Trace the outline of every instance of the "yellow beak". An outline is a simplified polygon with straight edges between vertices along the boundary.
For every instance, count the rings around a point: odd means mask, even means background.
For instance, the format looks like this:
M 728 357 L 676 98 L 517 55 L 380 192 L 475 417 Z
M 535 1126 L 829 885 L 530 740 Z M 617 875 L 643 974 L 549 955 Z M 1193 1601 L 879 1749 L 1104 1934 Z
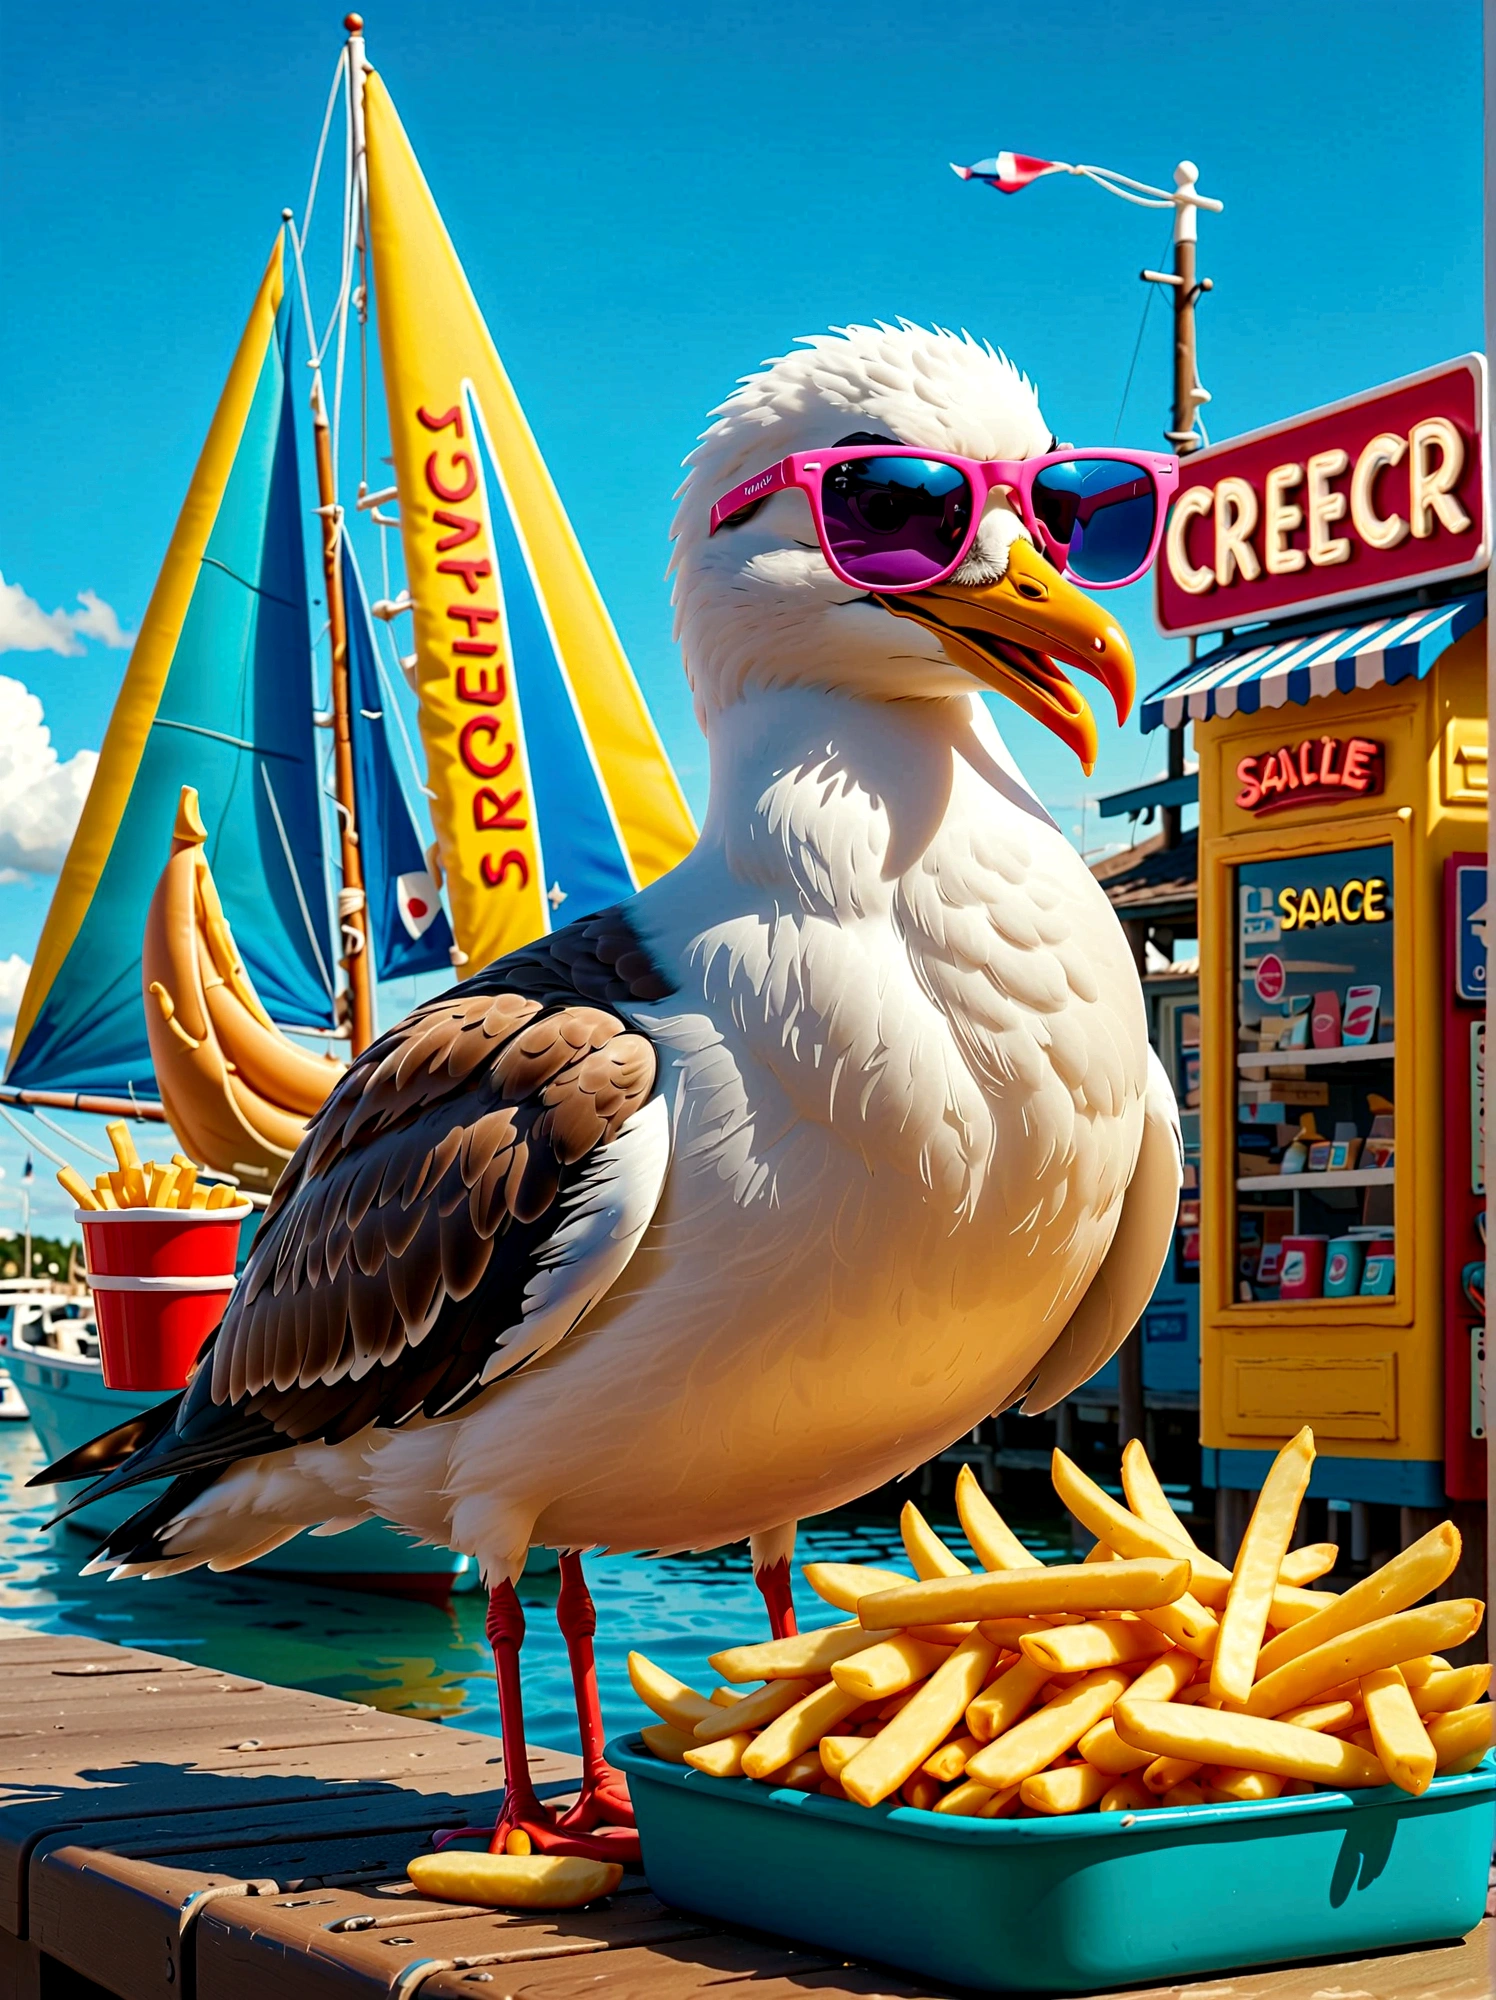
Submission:
M 1071 584 L 1028 542 L 1019 538 L 1010 548 L 1006 573 L 997 583 L 969 586 L 953 580 L 926 590 L 893 596 L 874 593 L 880 606 L 894 615 L 910 618 L 936 633 L 950 659 L 1045 724 L 1074 750 L 1089 776 L 1098 750 L 1097 727 L 1087 702 L 1061 669 L 1060 661 L 1100 679 L 1114 697 L 1119 723 L 1125 722 L 1136 693 L 1136 669 L 1129 642 L 1117 623 L 1091 598 Z

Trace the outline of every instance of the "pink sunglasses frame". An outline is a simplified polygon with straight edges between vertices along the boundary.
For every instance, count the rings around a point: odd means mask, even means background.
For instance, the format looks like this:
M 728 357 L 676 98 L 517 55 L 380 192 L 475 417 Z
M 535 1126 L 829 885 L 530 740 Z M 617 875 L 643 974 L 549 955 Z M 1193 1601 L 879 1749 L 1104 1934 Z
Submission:
M 1087 590 L 1122 588 L 1146 574 L 1154 563 L 1163 536 L 1168 508 L 1179 484 L 1179 461 L 1175 455 L 1111 448 L 1057 450 L 1022 461 L 982 461 L 908 445 L 835 447 L 791 454 L 723 495 L 711 508 L 709 535 L 732 523 L 734 516 L 779 491 L 797 488 L 807 494 L 823 556 L 838 580 L 856 590 L 884 595 L 910 594 L 947 581 L 966 559 L 977 536 L 989 496 L 995 489 L 1009 493 L 1037 546 L 1069 577 L 1064 548 L 1051 536 L 1033 507 L 1032 490 L 1036 475 L 1050 466 L 1082 460 L 1105 460 L 1131 465 L 1150 476 L 1158 500 L 1153 532 L 1145 560 L 1130 574 L 1107 584 L 1078 578 Z M 870 585 L 845 571 L 833 553 L 824 518 L 821 494 L 823 477 L 837 465 L 885 457 L 917 459 L 949 466 L 965 474 L 973 494 L 972 518 L 957 556 L 934 576 L 916 583 Z

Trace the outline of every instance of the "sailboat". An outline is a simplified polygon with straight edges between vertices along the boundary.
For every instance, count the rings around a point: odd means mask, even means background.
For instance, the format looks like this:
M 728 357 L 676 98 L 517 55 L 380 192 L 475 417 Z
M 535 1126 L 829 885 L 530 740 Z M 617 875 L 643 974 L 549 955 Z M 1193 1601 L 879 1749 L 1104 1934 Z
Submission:
M 285 210 L 129 663 L 20 1006 L 0 1102 L 168 1123 L 187 1151 L 263 1205 L 304 1124 L 342 1069 L 335 1048 L 355 1056 L 375 1036 L 379 981 L 478 969 L 495 957 L 654 880 L 690 851 L 695 829 L 682 790 L 385 85 L 367 66 L 360 17 L 350 15 L 327 117 L 342 94 L 349 122 L 339 300 L 319 348 L 310 310 L 303 237 Z M 372 492 L 364 466 L 354 510 L 378 526 L 384 565 L 397 532 L 407 583 L 369 604 L 339 490 L 336 426 L 345 335 L 373 303 L 394 479 Z M 263 1566 L 433 1596 L 476 1580 L 463 1556 L 412 1547 L 391 1528 L 369 1523 L 334 1537 L 298 1537 Z M 18 1382 L 51 1459 L 143 1405 L 104 1387 L 95 1362 L 18 1363 Z M 295 418 L 294 303 L 300 296 L 310 349 L 315 507 L 304 497 Z M 318 519 L 329 655 L 320 699 L 303 526 Z M 413 692 L 425 771 L 406 738 L 399 682 Z M 321 366 L 335 329 L 339 372 L 330 415 Z M 423 845 L 412 791 L 435 836 Z

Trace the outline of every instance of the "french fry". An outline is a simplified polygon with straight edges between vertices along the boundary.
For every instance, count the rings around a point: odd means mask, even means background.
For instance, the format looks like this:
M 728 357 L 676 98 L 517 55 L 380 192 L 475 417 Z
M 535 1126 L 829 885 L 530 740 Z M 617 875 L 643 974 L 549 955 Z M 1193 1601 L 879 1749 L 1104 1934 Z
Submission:
M 1478 1599 L 1444 1600 L 1375 1620 L 1298 1656 L 1257 1682 L 1246 1699 L 1247 1714 L 1272 1717 L 1287 1708 L 1305 1705 L 1326 1689 L 1349 1677 L 1365 1675 L 1442 1644 L 1458 1645 L 1471 1636 L 1480 1624 L 1484 1608 Z
M 856 1616 L 860 1597 L 908 1585 L 911 1579 L 899 1572 L 864 1565 L 818 1561 L 804 1564 L 802 1574 L 810 1588 L 825 1601 Z
M 1445 1522 L 1420 1538 L 1383 1567 L 1328 1603 L 1323 1609 L 1278 1634 L 1262 1648 L 1256 1667 L 1259 1680 L 1274 1674 L 1287 1663 L 1356 1628 L 1405 1610 L 1438 1588 L 1452 1573 L 1460 1557 L 1461 1539 L 1452 1523 Z
M 912 1502 L 906 1502 L 901 1510 L 900 1531 L 906 1554 L 917 1576 L 923 1579 L 970 1574 L 970 1566 L 952 1552 Z
M 1433 1674 L 1419 1685 L 1410 1687 L 1413 1705 L 1421 1716 L 1447 1712 L 1474 1704 L 1488 1691 L 1491 1677 L 1490 1664 L 1481 1663 L 1462 1668 Z M 1405 1685 L 1408 1679 L 1405 1666 L 1402 1671 Z
M 976 1737 L 967 1734 L 958 1736 L 943 1744 L 926 1759 L 920 1768 L 927 1775 L 944 1784 L 949 1784 L 962 1777 L 969 1758 L 981 1745 Z
M 818 1753 L 826 1776 L 838 1779 L 845 1766 L 866 1747 L 868 1739 L 864 1736 L 827 1734 L 821 1738 Z
M 1268 1772 L 1225 1769 L 1210 1772 L 1206 1785 L 1206 1795 L 1213 1802 L 1255 1801 L 1280 1796 L 1286 1781 L 1282 1776 Z
M 778 1679 L 802 1678 L 828 1672 L 835 1662 L 871 1647 L 893 1633 L 869 1633 L 855 1621 L 804 1633 L 798 1636 L 726 1649 L 711 1656 L 708 1663 L 723 1680 L 741 1684 Z
M 721 1707 L 730 1706 L 742 1698 L 737 1689 L 718 1686 L 713 1690 L 709 1698 L 711 1705 Z
M 1185 1778 L 1161 1796 L 1158 1802 L 1161 1806 L 1175 1808 L 1202 1804 L 1206 1802 L 1206 1795 L 1201 1785 Z
M 971 1734 L 981 1743 L 992 1741 L 1013 1725 L 1033 1704 L 1049 1679 L 1048 1669 L 1026 1658 L 1021 1659 L 978 1694 L 966 1709 L 966 1725 Z
M 1392 1783 L 1415 1797 L 1423 1795 L 1435 1774 L 1436 1752 L 1397 1666 L 1388 1666 L 1361 1676 L 1362 1697 L 1375 1751 Z
M 233 1207 L 237 1199 L 237 1190 L 225 1182 L 218 1182 L 211 1187 L 208 1193 L 206 1207 L 211 1210 Z
M 902 1710 L 924 1683 L 916 1683 L 892 1696 L 878 1708 L 874 1719 L 880 1726 L 889 1721 Z
M 119 1204 L 113 1188 L 111 1176 L 101 1174 L 96 1181 L 95 1190 L 99 1206 L 104 1209 L 117 1209 Z
M 112 1120 L 105 1125 L 105 1133 L 115 1154 L 119 1169 L 123 1172 L 140 1170 L 141 1162 L 127 1124 L 122 1120 Z
M 1025 1718 L 1012 1725 L 968 1761 L 967 1777 L 999 1790 L 1037 1774 L 1077 1743 L 1093 1725 L 1104 1718 L 1130 1682 L 1125 1668 L 1102 1669 L 1088 1675 Z
M 1312 1730 L 1339 1732 L 1355 1723 L 1359 1712 L 1356 1703 L 1346 1699 L 1322 1701 L 1282 1712 L 1276 1719 L 1288 1724 Z
M 73 1199 L 77 1207 L 91 1211 L 102 1209 L 103 1204 L 100 1198 L 72 1166 L 65 1166 L 56 1174 L 57 1181 Z
M 1162 1796 L 1190 1778 L 1201 1768 L 1203 1760 L 1188 1757 L 1158 1756 L 1143 1771 L 1143 1783 L 1151 1794 Z
M 653 1754 L 659 1759 L 683 1765 L 687 1751 L 696 1747 L 694 1737 L 666 1722 L 644 1726 L 639 1733 Z
M 1080 1812 L 1097 1803 L 1112 1785 L 1109 1776 L 1084 1762 L 1042 1772 L 1024 1780 L 1019 1788 L 1022 1802 L 1033 1810 L 1050 1816 Z
M 1334 1570 L 1339 1557 L 1338 1544 L 1328 1542 L 1305 1545 L 1287 1552 L 1279 1569 L 1279 1582 L 1286 1586 L 1303 1587 Z
M 767 1724 L 742 1753 L 742 1772 L 748 1778 L 762 1778 L 777 1772 L 813 1750 L 823 1735 L 833 1732 L 862 1701 L 833 1683 L 814 1689 Z
M 1134 1811 L 1153 1808 L 1158 1803 L 1137 1778 L 1126 1776 L 1114 1781 L 1100 1799 L 1099 1810 L 1103 1812 L 1124 1811 Z
M 1231 1579 L 1231 1571 L 1198 1547 L 1182 1519 L 1178 1516 L 1163 1490 L 1140 1439 L 1132 1439 L 1123 1450 L 1121 1471 L 1123 1487 L 1132 1513 L 1180 1543 L 1191 1559 L 1193 1578 L 1192 1588 L 1201 1601 L 1213 1607 L 1223 1602 Z
M 755 1739 L 751 1732 L 744 1731 L 708 1744 L 700 1745 L 685 1751 L 681 1761 L 695 1769 L 720 1777 L 735 1777 L 743 1774 L 742 1759 L 743 1753 Z
M 1022 1639 L 1030 1634 L 1053 1629 L 1051 1621 L 1044 1617 L 1031 1618 L 1012 1617 L 983 1620 L 977 1628 L 983 1636 L 1004 1650 L 1015 1652 L 1020 1650 Z M 913 1628 L 916 1636 L 924 1636 L 923 1628 Z
M 764 1781 L 777 1787 L 809 1792 L 818 1792 L 824 1780 L 818 1757 L 811 1753 L 806 1753 L 793 1760 L 790 1764 L 775 1772 Z
M 1415 1659 L 1399 1663 L 1405 1682 L 1411 1688 L 1422 1686 L 1436 1673 L 1452 1671 L 1449 1661 L 1435 1655 L 1423 1655 Z
M 1054 1673 L 1090 1672 L 1103 1667 L 1153 1659 L 1171 1649 L 1169 1639 L 1148 1624 L 1112 1621 L 1056 1627 L 1022 1638 L 1019 1649 L 1025 1656 Z
M 1120 1739 L 1135 1748 L 1152 1750 L 1156 1756 L 1171 1756 L 1240 1769 L 1268 1771 L 1287 1778 L 1305 1778 L 1336 1787 L 1363 1787 L 1385 1784 L 1387 1775 L 1377 1758 L 1338 1738 L 1267 1719 L 1175 1703 L 1133 1702 L 1119 1700 L 1114 1717 Z
M 695 1723 L 693 1733 L 696 1743 L 712 1742 L 745 1730 L 756 1731 L 765 1727 L 814 1690 L 815 1682 L 806 1679 L 769 1682 L 729 1706 L 721 1707 L 708 1703 L 706 1714 Z
M 1211 1668 L 1211 1689 L 1223 1702 L 1244 1703 L 1250 1693 L 1283 1558 L 1287 1552 L 1314 1463 L 1313 1433 L 1305 1426 L 1277 1453 L 1255 1504 L 1236 1559 Z
M 1188 1589 L 1189 1564 L 1181 1557 L 1116 1562 L 1088 1567 L 1081 1565 L 1040 1566 L 913 1583 L 875 1592 L 859 1600 L 858 1617 L 869 1629 L 1075 1610 L 1093 1613 L 1111 1610 L 1140 1610 L 1172 1604 Z
M 942 1795 L 944 1789 L 938 1781 L 928 1776 L 921 1771 L 916 1772 L 899 1787 L 899 1796 L 905 1804 L 919 1810 L 930 1811 Z
M 641 1701 L 666 1723 L 688 1734 L 698 1723 L 715 1712 L 709 1700 L 637 1651 L 630 1651 L 626 1664 L 631 1686 Z
M 1278 1634 L 1307 1620 L 1338 1600 L 1337 1593 L 1312 1590 L 1280 1582 L 1273 1591 L 1268 1622 L 1274 1633 Z
M 968 1781 L 956 1785 L 939 1800 L 933 1808 L 936 1812 L 962 1816 L 980 1817 L 989 1816 L 988 1810 L 996 1802 L 1006 1803 L 1018 1795 L 1018 1787 L 1012 1787 L 1005 1793 L 994 1793 L 990 1788 Z
M 173 1154 L 171 1163 L 178 1168 L 177 1197 L 177 1205 L 180 1210 L 190 1206 L 195 1188 L 199 1167 L 183 1154 Z
M 1486 1702 L 1473 1706 L 1429 1717 L 1425 1726 L 1436 1755 L 1436 1769 L 1440 1775 L 1474 1768 L 1492 1747 L 1492 1718 L 1496 1711 Z
M 992 1644 L 974 1633 L 938 1668 L 906 1705 L 843 1771 L 840 1778 L 850 1798 L 864 1805 L 874 1805 L 894 1792 L 949 1735 L 984 1682 L 997 1653 Z
M 1086 1553 L 1083 1559 L 1083 1564 L 1089 1564 L 1101 1562 L 1109 1562 L 1115 1560 L 1115 1553 L 1103 1543 L 1097 1541 Z
M 986 1495 L 969 1467 L 963 1464 L 955 1485 L 955 1500 L 959 1520 L 983 1571 L 1030 1567 L 1034 1559 L 1021 1541 L 1014 1535 Z
M 935 1646 L 900 1632 L 853 1655 L 833 1663 L 830 1670 L 834 1683 L 860 1703 L 880 1701 L 926 1678 L 951 1655 L 952 1648 Z
M 1109 1717 L 1097 1723 L 1080 1739 L 1078 1747 L 1083 1758 L 1112 1775 L 1119 1776 L 1139 1770 L 1151 1761 L 1149 1753 L 1136 1751 L 1122 1744 L 1116 1735 L 1114 1721 Z M 1171 1700 L 1185 1688 L 1197 1664 L 1192 1656 L 1176 1651 L 1151 1663 L 1132 1681 L 1129 1692 L 1131 1699 Z
M 1056 1493 L 1070 1512 L 1120 1559 L 1184 1557 L 1191 1565 L 1190 1592 L 1195 1593 L 1197 1584 L 1221 1601 L 1229 1584 L 1229 1573 L 1221 1573 L 1220 1565 L 1202 1555 L 1168 1509 L 1174 1524 L 1170 1529 L 1140 1518 L 1111 1498 L 1057 1447 L 1052 1455 L 1052 1480 Z M 1137 1458 L 1133 1462 L 1136 1478 Z

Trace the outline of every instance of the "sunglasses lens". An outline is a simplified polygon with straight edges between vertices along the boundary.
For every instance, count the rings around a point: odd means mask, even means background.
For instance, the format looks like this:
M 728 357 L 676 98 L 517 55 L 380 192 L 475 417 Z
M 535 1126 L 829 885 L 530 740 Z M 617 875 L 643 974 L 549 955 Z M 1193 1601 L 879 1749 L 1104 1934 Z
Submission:
M 1156 487 L 1145 468 L 1113 460 L 1078 458 L 1044 468 L 1034 479 L 1031 501 L 1038 519 L 1064 554 L 1064 568 L 1079 581 L 1098 585 L 1116 583 L 1138 571 L 1148 558 L 1157 516 Z
M 851 460 L 830 466 L 822 478 L 821 503 L 828 544 L 844 572 L 859 583 L 872 587 L 916 586 L 930 581 L 955 562 L 971 520 L 972 496 L 966 476 L 955 467 L 912 456 Z

